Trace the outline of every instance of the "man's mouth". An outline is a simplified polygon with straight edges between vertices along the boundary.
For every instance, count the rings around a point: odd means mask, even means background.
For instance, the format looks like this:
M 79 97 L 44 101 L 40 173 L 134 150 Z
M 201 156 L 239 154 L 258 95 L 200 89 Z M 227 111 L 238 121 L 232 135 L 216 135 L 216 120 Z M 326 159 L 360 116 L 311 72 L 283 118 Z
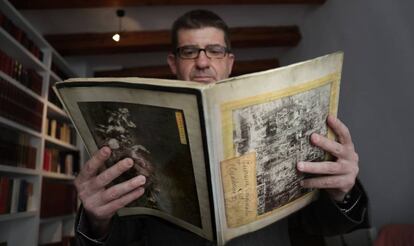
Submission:
M 193 81 L 204 83 L 209 83 L 217 81 L 215 80 L 217 79 L 213 76 L 209 74 L 194 74 L 191 79 Z
M 201 75 L 197 75 L 192 78 L 192 80 L 197 82 L 208 83 L 215 82 L 215 78 L 213 76 Z

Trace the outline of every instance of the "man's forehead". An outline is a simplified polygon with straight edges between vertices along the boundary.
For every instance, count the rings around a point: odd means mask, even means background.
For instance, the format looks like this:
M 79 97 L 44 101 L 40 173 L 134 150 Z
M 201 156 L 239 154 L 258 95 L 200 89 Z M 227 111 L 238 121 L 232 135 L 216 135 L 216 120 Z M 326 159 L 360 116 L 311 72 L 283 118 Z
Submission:
M 213 44 L 217 44 L 225 46 L 224 32 L 220 29 L 213 27 L 202 27 L 204 28 L 190 29 L 180 29 L 177 34 L 178 34 L 178 46 L 189 45 L 193 45 L 204 46 Z

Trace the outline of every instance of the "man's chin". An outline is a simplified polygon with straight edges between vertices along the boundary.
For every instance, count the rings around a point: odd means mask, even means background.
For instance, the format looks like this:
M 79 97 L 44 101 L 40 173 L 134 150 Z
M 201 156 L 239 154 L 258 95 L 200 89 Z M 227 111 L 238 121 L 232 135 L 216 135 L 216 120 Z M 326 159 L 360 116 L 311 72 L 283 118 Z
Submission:
M 199 76 L 201 77 L 194 77 L 190 80 L 201 83 L 204 83 L 209 84 L 207 83 L 212 83 L 216 82 L 216 79 L 213 77 L 205 77 Z

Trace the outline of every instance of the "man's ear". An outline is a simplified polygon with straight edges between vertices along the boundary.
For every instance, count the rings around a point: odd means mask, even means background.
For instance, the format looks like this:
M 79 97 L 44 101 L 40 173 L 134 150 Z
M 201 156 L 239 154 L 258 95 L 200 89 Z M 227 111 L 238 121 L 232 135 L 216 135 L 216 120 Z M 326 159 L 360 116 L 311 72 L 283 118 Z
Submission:
M 175 55 L 171 53 L 169 53 L 167 57 L 167 61 L 169 65 L 171 71 L 175 76 L 177 73 L 177 68 Z
M 228 61 L 227 65 L 228 77 L 230 76 L 233 68 L 234 62 L 235 57 L 234 54 L 230 53 L 228 55 Z

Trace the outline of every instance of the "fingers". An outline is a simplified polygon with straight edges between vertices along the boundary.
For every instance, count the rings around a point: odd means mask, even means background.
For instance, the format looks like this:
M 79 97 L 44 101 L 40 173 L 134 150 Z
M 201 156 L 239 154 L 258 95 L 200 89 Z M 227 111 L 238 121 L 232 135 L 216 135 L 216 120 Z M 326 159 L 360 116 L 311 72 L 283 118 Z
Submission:
M 142 187 L 145 183 L 146 180 L 144 176 L 141 175 L 119 184 L 118 184 L 106 189 L 85 195 L 86 193 L 79 194 L 79 196 L 82 201 L 83 206 L 85 210 L 93 220 L 107 220 L 111 218 L 115 213 L 119 209 L 123 207 L 128 204 L 134 200 L 139 198 L 144 192 L 144 188 Z
M 320 174 L 329 174 L 331 175 L 344 174 L 349 172 L 349 165 L 346 165 L 342 163 L 335 162 L 331 162 L 325 161 L 327 162 L 299 162 L 297 166 L 298 170 L 305 173 Z
M 117 184 L 109 188 L 106 188 L 111 182 L 133 166 L 134 162 L 131 158 L 124 159 L 109 168 L 98 174 L 98 172 L 110 155 L 112 151 L 107 147 L 103 147 L 93 155 L 91 159 L 85 164 L 77 178 L 75 180 L 75 185 L 78 192 L 79 199 L 81 200 L 87 214 L 95 221 L 103 221 L 106 223 L 115 213 L 119 209 L 123 207 L 144 194 L 144 189 L 142 186 L 145 184 L 146 180 L 144 176 L 140 175 L 122 183 Z
M 81 170 L 78 176 L 79 182 L 84 183 L 82 182 L 88 180 L 92 177 L 96 176 L 97 172 L 98 172 L 99 168 L 103 166 L 105 161 L 109 158 L 111 152 L 110 148 L 105 146 L 101 148 L 101 149 L 94 153 L 91 159 L 85 163 L 84 167 Z
M 348 151 L 345 146 L 333 140 L 327 138 L 321 135 L 314 133 L 311 136 L 311 140 L 314 145 L 319 147 L 335 156 L 339 158 L 342 158 L 346 156 Z
M 354 147 L 351 136 L 349 130 L 340 120 L 335 117 L 330 115 L 327 120 L 328 124 L 336 134 L 339 142 L 329 139 L 324 136 L 314 133 L 311 136 L 311 140 L 313 144 L 319 147 L 337 157 L 347 159 L 351 158 L 354 152 Z
M 122 174 L 133 166 L 133 160 L 129 158 L 127 158 L 120 161 L 114 165 L 104 171 L 97 176 L 93 185 L 98 189 L 107 185 Z
M 102 201 L 103 204 L 110 202 L 119 198 L 121 198 L 130 192 L 144 185 L 146 181 L 146 179 L 143 175 L 139 175 L 139 176 L 133 178 L 125 182 L 115 185 L 110 188 L 109 188 L 103 192 L 101 197 Z
M 78 191 L 78 194 L 82 202 L 89 200 L 94 200 L 94 206 L 99 206 L 102 199 L 99 199 L 106 186 L 123 173 L 133 166 L 133 162 L 131 158 L 127 158 L 120 161 L 114 165 L 104 171 L 97 176 L 91 177 L 87 180 L 82 181 L 82 180 L 77 178 L 75 181 L 75 185 Z M 94 197 L 98 197 L 98 199 L 94 199 Z
M 351 136 L 348 128 L 338 119 L 332 116 L 328 116 L 327 123 L 337 136 L 339 142 L 334 141 L 315 133 L 311 135 L 311 142 L 315 145 L 337 157 L 335 161 L 329 162 L 300 162 L 297 166 L 298 170 L 302 172 L 323 175 L 321 176 L 302 180 L 301 183 L 305 188 L 312 188 L 325 189 L 332 198 L 336 200 L 341 201 L 347 192 L 351 190 L 355 183 L 359 170 L 358 164 L 359 160 L 358 155 L 355 151 Z
M 97 218 L 104 218 L 108 216 L 108 215 L 112 215 L 116 213 L 119 209 L 124 207 L 133 201 L 141 197 L 144 193 L 145 189 L 141 187 L 140 187 L 123 196 L 118 199 L 112 201 L 100 207 L 94 211 L 94 216 Z
M 329 115 L 327 119 L 327 122 L 330 128 L 334 131 L 338 138 L 338 141 L 343 144 L 347 145 L 352 144 L 352 139 L 348 128 L 337 118 L 331 115 Z

